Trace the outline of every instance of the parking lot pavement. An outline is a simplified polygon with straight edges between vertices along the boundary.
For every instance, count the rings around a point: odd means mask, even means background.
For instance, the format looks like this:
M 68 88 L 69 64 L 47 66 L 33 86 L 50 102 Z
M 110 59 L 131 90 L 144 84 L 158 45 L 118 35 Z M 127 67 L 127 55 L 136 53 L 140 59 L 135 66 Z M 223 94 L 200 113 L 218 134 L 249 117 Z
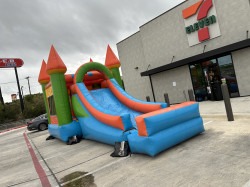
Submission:
M 202 117 L 209 118 L 219 118 L 225 120 L 227 119 L 226 111 L 224 102 L 223 100 L 221 101 L 209 101 L 199 102 L 200 113 Z M 247 97 L 240 97 L 232 98 L 230 99 L 233 113 L 236 120 L 247 119 L 249 120 L 250 118 L 250 98 L 249 96 Z
M 89 180 L 88 186 L 228 186 L 242 186 L 250 184 L 250 160 L 249 156 L 250 152 L 250 130 L 248 120 L 230 122 L 214 119 L 205 119 L 204 122 L 206 130 L 203 134 L 199 135 L 164 152 L 153 158 L 145 155 L 134 154 L 130 157 L 118 158 L 109 157 L 113 151 L 113 147 L 105 144 L 87 140 L 83 140 L 79 143 L 70 146 L 56 139 L 45 141 L 48 135 L 48 131 L 40 132 L 27 132 L 28 137 L 40 163 L 48 176 L 51 186 L 58 186 L 57 181 L 66 184 L 62 180 L 64 177 L 75 172 L 82 172 L 79 178 Z M 1 174 L 0 186 L 7 186 L 13 184 L 17 184 L 23 181 L 30 181 L 26 183 L 22 183 L 23 186 L 42 186 L 40 182 L 33 165 L 22 134 L 24 130 L 21 130 L 15 133 L 10 133 L 0 137 L 1 153 L 1 166 L 3 165 L 0 170 Z M 77 177 L 71 177 L 66 180 L 70 182 Z
M 0 167 L 0 186 L 41 186 L 41 183 L 39 179 L 39 175 L 37 173 L 35 168 L 25 140 L 23 134 L 26 128 L 21 128 L 16 130 L 15 130 L 4 133 L 0 135 Z M 49 176 L 50 172 L 46 170 L 45 171 L 49 178 L 50 184 L 56 184 L 53 178 Z M 47 167 L 42 167 L 45 168 Z
M 110 167 L 107 168 L 103 171 L 99 171 L 94 174 L 96 184 L 103 186 L 187 186 L 244 186 L 250 179 L 250 160 L 249 156 L 250 152 L 250 133 L 248 121 L 235 122 L 217 121 L 205 121 L 206 125 L 206 132 L 187 141 L 173 148 L 162 153 L 154 158 L 141 155 L 134 155 L 130 158 Z

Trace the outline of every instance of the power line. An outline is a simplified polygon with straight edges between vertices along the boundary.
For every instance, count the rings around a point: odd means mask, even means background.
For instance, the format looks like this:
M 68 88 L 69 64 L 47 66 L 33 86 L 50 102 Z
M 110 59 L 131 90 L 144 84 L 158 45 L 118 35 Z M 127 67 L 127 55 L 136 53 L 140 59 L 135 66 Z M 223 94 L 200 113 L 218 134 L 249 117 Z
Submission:
M 0 70 L 6 71 L 10 71 L 9 68 L 0 68 Z
M 8 86 L 8 84 L 12 86 L 14 83 L 15 82 L 11 83 L 6 83 L 4 84 L 0 83 L 1 86 Z M 37 86 L 41 84 L 34 82 L 33 81 L 30 85 L 30 87 L 33 87 L 34 85 L 38 85 Z M 21 84 L 24 85 L 23 81 Z M 16 85 L 16 82 L 15 83 Z M 27 86 L 27 88 L 28 88 L 28 87 Z
M 41 86 L 40 83 L 39 85 L 35 85 L 29 86 L 32 88 L 36 87 Z M 28 88 L 24 87 L 24 89 L 28 90 Z
M 10 81 L 12 82 L 8 82 L 0 83 L 1 84 L 5 84 L 16 83 L 16 81 Z M 27 78 L 19 79 L 19 81 L 27 80 L 26 79 L 28 78 L 26 77 Z M 28 77 L 30 78 L 39 78 L 37 77 Z M 29 82 L 32 83 L 34 82 Z
M 16 81 L 14 81 L 10 82 L 0 83 L 1 84 L 7 84 L 12 83 L 16 83 Z M 19 79 L 22 80 L 26 80 L 24 79 Z

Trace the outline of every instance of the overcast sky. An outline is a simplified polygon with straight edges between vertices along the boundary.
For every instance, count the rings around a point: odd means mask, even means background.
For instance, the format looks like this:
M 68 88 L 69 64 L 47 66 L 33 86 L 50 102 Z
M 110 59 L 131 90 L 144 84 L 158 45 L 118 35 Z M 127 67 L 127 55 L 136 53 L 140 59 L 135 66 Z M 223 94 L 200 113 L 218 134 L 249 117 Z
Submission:
M 91 58 L 95 61 L 104 63 L 107 46 L 109 43 L 115 54 L 119 57 L 117 51 L 116 44 L 127 37 L 139 30 L 139 26 L 145 23 L 183 1 L 184 0 L 155 0 L 153 1 L 147 0 L 72 0 L 1 0 L 0 11 L 0 58 L 22 58 L 24 62 L 24 66 L 18 69 L 20 84 L 23 88 L 24 95 L 29 94 L 27 79 L 24 77 L 30 76 L 31 93 L 37 93 L 42 92 L 39 84 L 37 80 L 39 74 L 41 63 L 43 59 L 47 62 L 50 46 L 53 44 L 66 65 L 68 69 L 67 73 L 74 73 L 80 65 L 86 62 Z M 14 69 L 6 69 L 0 68 L 0 84 L 5 102 L 11 102 L 10 95 L 18 92 L 15 76 Z

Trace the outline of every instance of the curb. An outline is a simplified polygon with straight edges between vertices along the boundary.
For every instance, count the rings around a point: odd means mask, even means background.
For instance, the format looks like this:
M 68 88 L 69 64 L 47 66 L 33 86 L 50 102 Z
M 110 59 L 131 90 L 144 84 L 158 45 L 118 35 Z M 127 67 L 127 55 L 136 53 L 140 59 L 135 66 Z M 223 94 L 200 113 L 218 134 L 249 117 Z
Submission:
M 227 115 L 225 114 L 200 114 L 202 118 L 222 119 L 227 119 Z M 240 113 L 236 114 L 238 113 L 234 114 L 234 119 L 241 120 L 247 120 L 249 119 L 250 121 L 250 115 L 248 114 L 238 114 Z
M 26 125 L 23 125 L 15 127 L 1 131 L 0 130 L 0 134 L 6 133 L 12 131 L 22 128 L 26 127 L 28 125 L 24 124 Z

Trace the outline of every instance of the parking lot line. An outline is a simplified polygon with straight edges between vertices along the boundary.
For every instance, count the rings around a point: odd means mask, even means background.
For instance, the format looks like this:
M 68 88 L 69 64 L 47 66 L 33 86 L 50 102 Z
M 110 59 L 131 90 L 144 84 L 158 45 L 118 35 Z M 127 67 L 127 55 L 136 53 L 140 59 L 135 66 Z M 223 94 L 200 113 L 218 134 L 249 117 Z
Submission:
M 205 123 L 203 124 L 206 125 L 213 122 L 214 121 L 209 121 Z
M 51 185 L 44 170 L 40 164 L 36 155 L 29 141 L 26 133 L 24 131 L 23 135 L 29 151 L 32 158 L 33 163 L 40 180 L 43 187 L 51 187 Z
M 26 128 L 28 126 L 26 125 L 22 125 L 24 126 L 20 126 L 8 129 L 0 132 L 0 136 L 1 135 L 15 131 L 19 130 L 23 128 Z

